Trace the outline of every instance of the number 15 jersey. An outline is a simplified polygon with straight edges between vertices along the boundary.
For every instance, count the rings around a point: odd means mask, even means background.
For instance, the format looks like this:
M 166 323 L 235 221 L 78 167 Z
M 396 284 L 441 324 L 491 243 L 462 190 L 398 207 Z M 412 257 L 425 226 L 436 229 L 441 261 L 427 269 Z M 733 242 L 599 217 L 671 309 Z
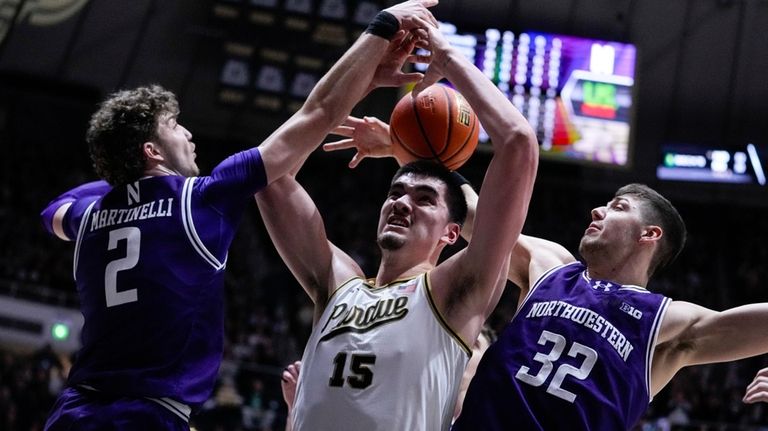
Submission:
M 342 285 L 331 297 L 320 319 L 316 322 L 304 353 L 293 414 L 294 430 L 375 431 L 412 430 L 435 431 L 448 429 L 453 412 L 460 380 L 471 351 L 445 323 L 433 303 L 426 273 L 413 279 L 395 282 L 381 287 L 375 287 L 356 277 Z
M 642 288 L 590 278 L 583 263 L 575 263 L 555 268 L 544 274 L 531 289 L 518 311 L 494 345 L 487 350 L 468 389 L 461 414 L 454 426 L 453 431 L 476 430 L 570 430 L 613 431 L 630 429 L 639 419 L 650 402 L 650 377 L 651 361 L 659 326 L 670 299 Z

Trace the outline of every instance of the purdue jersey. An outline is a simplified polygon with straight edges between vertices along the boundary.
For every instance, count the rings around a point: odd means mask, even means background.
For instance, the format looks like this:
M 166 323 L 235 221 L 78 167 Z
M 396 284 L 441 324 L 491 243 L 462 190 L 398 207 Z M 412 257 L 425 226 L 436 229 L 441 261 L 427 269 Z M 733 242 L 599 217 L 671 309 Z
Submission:
M 189 407 L 203 403 L 211 394 L 223 352 L 223 281 L 228 249 L 244 211 L 254 193 L 266 185 L 266 175 L 258 150 L 254 149 L 233 155 L 216 167 L 210 176 L 191 178 L 170 175 L 148 177 L 130 184 L 115 187 L 103 196 L 74 201 L 64 220 L 64 230 L 68 236 L 75 237 L 74 274 L 85 322 L 82 332 L 82 345 L 69 376 L 68 385 L 84 387 L 119 396 L 152 398 L 184 418 L 188 417 Z
M 295 430 L 375 431 L 410 430 L 446 430 L 450 425 L 459 383 L 471 351 L 447 325 L 437 310 L 431 296 L 427 273 L 415 278 L 396 282 L 378 288 L 357 277 L 342 285 L 331 297 L 321 317 L 316 323 L 304 353 L 293 415 Z
M 656 336 L 670 299 L 637 286 L 620 285 L 614 282 L 590 278 L 583 263 L 575 263 L 555 268 L 544 274 L 533 287 L 513 319 L 506 327 L 496 343 L 487 350 L 468 389 L 461 414 L 454 426 L 453 431 L 486 430 L 570 430 L 613 431 L 630 429 L 639 419 L 650 402 L 650 371 Z

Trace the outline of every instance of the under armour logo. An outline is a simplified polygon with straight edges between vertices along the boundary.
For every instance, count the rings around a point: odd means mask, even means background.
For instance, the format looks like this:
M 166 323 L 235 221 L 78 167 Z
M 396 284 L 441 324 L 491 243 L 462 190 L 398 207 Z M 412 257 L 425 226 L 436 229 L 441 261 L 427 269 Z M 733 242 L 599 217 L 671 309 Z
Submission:
M 592 288 L 596 290 L 601 289 L 606 292 L 610 291 L 610 289 L 613 285 L 609 282 L 605 282 L 598 280 L 597 280 L 593 282 Z

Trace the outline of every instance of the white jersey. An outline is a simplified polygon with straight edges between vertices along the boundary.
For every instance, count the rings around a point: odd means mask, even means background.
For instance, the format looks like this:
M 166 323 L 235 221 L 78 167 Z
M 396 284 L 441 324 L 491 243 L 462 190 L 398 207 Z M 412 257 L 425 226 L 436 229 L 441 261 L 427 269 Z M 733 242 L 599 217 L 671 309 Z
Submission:
M 332 295 L 321 317 L 316 323 L 304 352 L 293 414 L 294 431 L 313 430 L 387 431 L 402 430 L 424 431 L 447 430 L 450 426 L 460 380 L 472 352 L 448 326 L 435 307 L 426 273 L 414 278 L 396 282 L 377 288 L 358 277 L 346 282 Z

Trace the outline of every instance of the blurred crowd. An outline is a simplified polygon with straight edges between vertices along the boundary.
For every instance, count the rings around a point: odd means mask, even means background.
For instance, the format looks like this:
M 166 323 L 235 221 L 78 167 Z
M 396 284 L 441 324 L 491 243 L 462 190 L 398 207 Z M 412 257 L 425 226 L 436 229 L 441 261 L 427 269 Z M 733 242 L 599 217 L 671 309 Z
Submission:
M 286 412 L 280 391 L 280 374 L 284 366 L 299 358 L 312 326 L 312 304 L 275 252 L 253 204 L 229 253 L 226 287 L 227 295 L 226 348 L 217 388 L 192 421 L 198 430 L 282 430 Z M 675 264 L 650 283 L 649 288 L 680 300 L 688 300 L 718 310 L 750 302 L 768 301 L 762 282 L 766 278 L 768 250 L 763 239 L 768 237 L 767 209 L 721 205 L 715 206 L 682 200 L 675 202 L 688 225 L 690 236 L 686 249 Z M 37 215 L 43 205 L 57 193 L 87 178 L 87 174 L 75 173 L 57 181 L 40 181 L 33 173 L 18 171 L 0 181 L 0 278 L 0 295 L 31 299 L 61 306 L 78 306 L 71 275 L 72 247 L 45 235 Z M 653 401 L 640 430 L 768 430 L 768 405 L 745 405 L 741 401 L 745 388 L 758 369 L 768 366 L 768 356 L 728 364 L 693 367 L 682 371 Z M 379 208 L 395 166 L 391 161 L 367 161 L 355 172 L 348 171 L 343 158 L 315 155 L 299 178 L 319 205 L 331 240 L 349 252 L 369 274 L 375 274 L 378 256 L 374 241 Z M 63 383 L 70 359 L 45 347 L 31 353 L 0 345 L 0 430 L 38 430 Z M 538 183 L 524 233 L 560 242 L 575 254 L 580 236 L 589 223 L 589 210 L 610 200 L 612 192 L 604 190 L 585 191 L 577 182 L 552 180 Z M 511 284 L 489 323 L 498 331 L 514 312 L 518 290 Z M 484 158 L 480 154 L 477 168 L 468 167 L 465 175 L 478 185 L 481 181 L 480 171 Z M 461 244 L 448 249 L 448 254 L 460 248 Z M 19 187 L 26 180 L 35 186 Z

